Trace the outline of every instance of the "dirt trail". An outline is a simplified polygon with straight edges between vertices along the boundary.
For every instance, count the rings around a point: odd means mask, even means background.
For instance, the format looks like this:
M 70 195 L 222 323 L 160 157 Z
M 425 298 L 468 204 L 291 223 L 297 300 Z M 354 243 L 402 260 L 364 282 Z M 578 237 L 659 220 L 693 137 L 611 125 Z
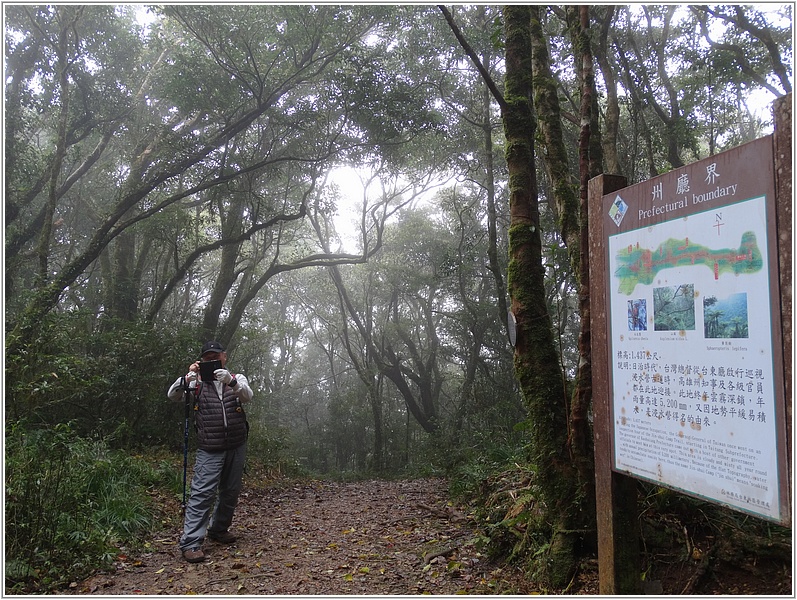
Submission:
M 184 561 L 176 544 L 182 528 L 179 501 L 155 497 L 164 505 L 163 529 L 154 535 L 142 552 L 120 554 L 112 572 L 98 574 L 73 584 L 63 593 L 83 596 L 208 594 L 213 595 L 374 595 L 545 594 L 516 566 L 493 562 L 480 553 L 474 524 L 461 508 L 451 505 L 444 479 L 422 479 L 406 481 L 367 481 L 351 483 L 288 480 L 268 481 L 258 474 L 248 474 L 231 531 L 240 537 L 234 545 L 205 542 L 206 562 L 192 565 Z M 735 545 L 691 524 L 689 539 L 683 539 L 688 530 L 674 514 L 668 520 L 681 524 L 676 529 L 664 527 L 669 521 L 663 517 L 648 519 L 645 534 L 648 557 L 646 591 L 655 594 L 732 594 L 769 596 L 787 594 L 792 590 L 791 554 L 788 539 L 743 537 Z M 585 560 L 565 593 L 573 595 L 599 595 L 597 560 Z
M 236 543 L 228 546 L 206 541 L 204 548 L 207 558 L 204 563 L 188 564 L 181 557 L 176 544 L 181 529 L 177 519 L 170 529 L 157 534 L 143 554 L 120 557 L 114 573 L 99 574 L 73 585 L 68 593 L 81 595 L 230 594 L 265 595 L 380 595 L 533 593 L 516 569 L 494 565 L 477 550 L 474 530 L 467 516 L 449 504 L 445 482 L 436 478 L 407 481 L 371 481 L 348 483 L 311 481 L 303 483 L 289 482 L 266 489 L 244 488 L 231 530 L 240 537 Z

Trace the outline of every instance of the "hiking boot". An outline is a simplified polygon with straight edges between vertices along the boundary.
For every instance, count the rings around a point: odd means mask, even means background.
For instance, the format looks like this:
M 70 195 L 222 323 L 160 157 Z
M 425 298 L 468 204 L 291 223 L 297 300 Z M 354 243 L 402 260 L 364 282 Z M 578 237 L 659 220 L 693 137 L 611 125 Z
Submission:
M 201 562 L 205 560 L 205 555 L 201 548 L 197 548 L 195 549 L 187 549 L 182 551 L 182 555 L 185 560 L 190 563 L 197 563 Z
M 232 544 L 237 540 L 237 536 L 232 533 L 228 531 L 222 532 L 208 532 L 208 537 L 212 540 L 224 544 Z

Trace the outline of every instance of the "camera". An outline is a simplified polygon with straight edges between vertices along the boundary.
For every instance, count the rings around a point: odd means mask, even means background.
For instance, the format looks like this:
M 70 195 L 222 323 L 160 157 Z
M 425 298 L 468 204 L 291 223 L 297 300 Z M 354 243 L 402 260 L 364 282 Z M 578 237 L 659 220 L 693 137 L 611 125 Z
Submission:
M 211 360 L 209 361 L 201 361 L 199 364 L 201 381 L 206 382 L 211 382 L 215 381 L 215 376 L 214 374 L 215 370 L 223 368 L 220 360 Z

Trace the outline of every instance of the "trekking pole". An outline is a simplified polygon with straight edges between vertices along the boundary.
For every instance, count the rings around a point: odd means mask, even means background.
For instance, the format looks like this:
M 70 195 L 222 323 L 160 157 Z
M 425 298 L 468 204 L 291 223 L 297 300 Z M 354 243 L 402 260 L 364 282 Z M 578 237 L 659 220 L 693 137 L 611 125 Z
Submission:
M 184 450 L 183 473 L 183 486 L 182 509 L 183 516 L 185 513 L 187 504 L 186 500 L 187 492 L 187 476 L 188 454 L 189 429 L 190 411 L 190 392 L 184 376 L 182 382 L 184 391 L 185 409 L 184 436 Z

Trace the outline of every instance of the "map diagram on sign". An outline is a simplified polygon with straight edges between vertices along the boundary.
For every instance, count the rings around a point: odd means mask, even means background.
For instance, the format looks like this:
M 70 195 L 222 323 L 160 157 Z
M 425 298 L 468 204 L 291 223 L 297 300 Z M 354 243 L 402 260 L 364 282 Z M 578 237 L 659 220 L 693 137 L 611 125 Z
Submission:
M 619 292 L 631 296 L 637 284 L 650 285 L 659 271 L 670 268 L 698 265 L 704 265 L 713 271 L 715 280 L 722 274 L 729 273 L 738 275 L 755 273 L 763 268 L 763 256 L 757 244 L 755 232 L 749 231 L 743 234 L 739 249 L 721 249 L 713 250 L 705 246 L 690 241 L 688 237 L 682 240 L 668 239 L 655 250 L 640 248 L 639 243 L 619 249 L 616 254 L 617 267 L 615 275 L 620 281 Z

